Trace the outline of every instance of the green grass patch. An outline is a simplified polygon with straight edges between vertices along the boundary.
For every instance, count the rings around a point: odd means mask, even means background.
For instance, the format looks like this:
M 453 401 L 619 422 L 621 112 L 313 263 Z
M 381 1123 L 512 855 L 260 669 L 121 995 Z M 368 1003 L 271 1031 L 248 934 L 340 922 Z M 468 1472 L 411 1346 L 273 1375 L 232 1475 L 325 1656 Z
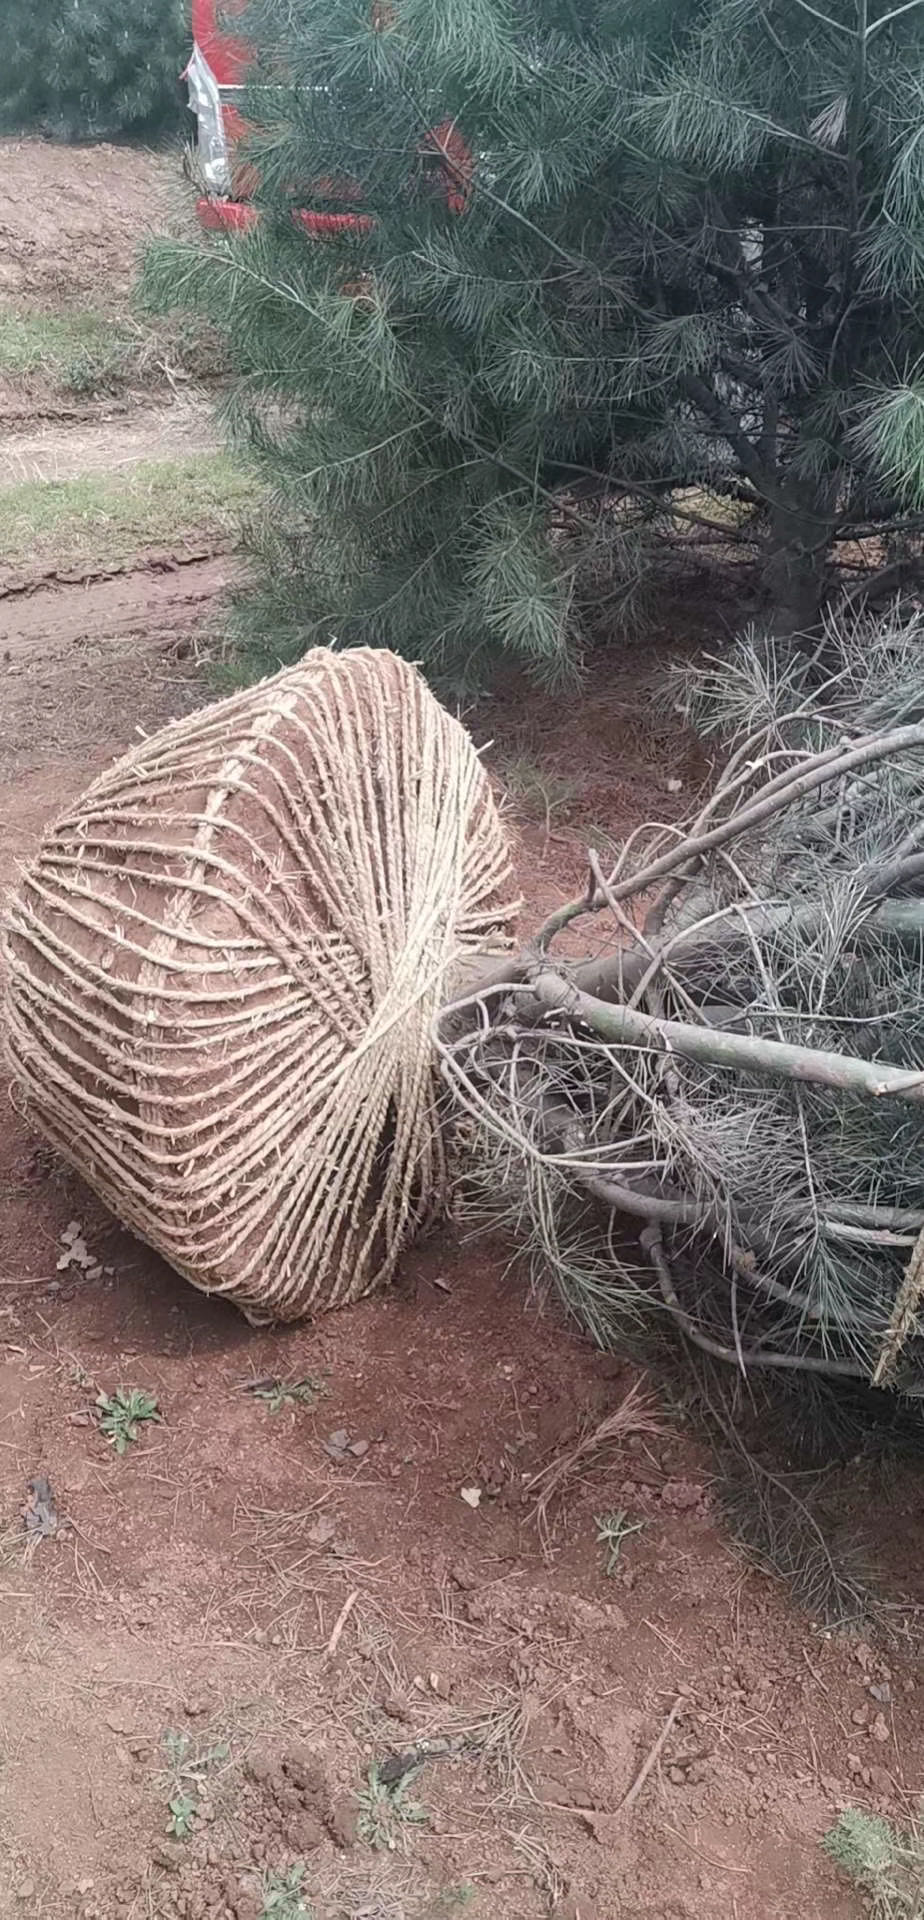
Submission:
M 888 1820 L 856 1808 L 846 1808 L 823 1839 L 825 1850 L 841 1869 L 862 1891 L 867 1912 L 873 1920 L 924 1920 L 924 1841 L 916 1829 L 907 1832 L 899 1831 Z
M 126 376 L 137 345 L 132 335 L 104 314 L 78 310 L 49 313 L 38 310 L 4 308 L 0 313 L 0 373 L 15 378 L 38 374 L 63 391 L 80 392 L 115 384 Z
M 129 465 L 114 473 L 92 473 L 61 481 L 35 481 L 0 490 L 0 552 L 6 565 L 18 567 L 26 563 L 69 570 L 85 565 L 87 569 L 133 558 L 147 547 L 170 546 L 186 536 L 226 536 L 236 531 L 242 514 L 257 501 L 257 481 L 245 465 L 224 453 L 204 453 L 183 458 Z
M 224 349 L 212 331 L 202 322 L 184 315 L 153 323 L 77 308 L 52 311 L 12 304 L 0 308 L 0 376 L 13 381 L 39 380 L 64 395 L 88 397 L 117 391 L 127 386 L 156 388 L 165 384 L 170 375 L 210 381 L 224 372 Z

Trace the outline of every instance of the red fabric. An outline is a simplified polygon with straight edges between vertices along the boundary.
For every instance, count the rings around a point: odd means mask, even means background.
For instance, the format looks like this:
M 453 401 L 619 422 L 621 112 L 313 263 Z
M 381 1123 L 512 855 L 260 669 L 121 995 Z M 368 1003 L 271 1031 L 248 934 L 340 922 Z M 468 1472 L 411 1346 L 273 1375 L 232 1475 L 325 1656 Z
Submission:
M 221 14 L 241 12 L 248 0 L 192 0 L 192 25 L 193 35 L 218 83 L 223 86 L 241 84 L 244 80 L 252 55 L 247 42 L 222 30 L 216 21 L 220 3 Z
M 258 210 L 250 203 L 201 197 L 197 202 L 196 212 L 199 223 L 204 229 L 216 231 L 249 231 L 259 220 Z M 368 231 L 374 224 L 371 217 L 356 214 L 315 212 L 301 209 L 293 212 L 293 219 L 308 233 L 316 236 L 333 235 L 349 230 Z
M 246 6 L 248 0 L 191 0 L 193 33 L 220 87 L 242 84 L 252 55 L 246 42 L 219 29 L 216 13 L 238 13 Z M 222 107 L 225 130 L 230 144 L 234 201 L 200 200 L 197 211 L 203 227 L 243 230 L 253 224 L 252 211 L 244 204 L 256 189 L 258 176 L 248 163 L 235 161 L 233 148 L 247 133 L 247 124 L 234 105 L 225 100 Z M 461 216 L 470 203 L 474 166 L 473 153 L 453 120 L 446 120 L 424 137 L 420 150 L 423 157 L 436 157 L 449 211 Z M 320 235 L 350 230 L 369 231 L 374 221 L 364 215 L 300 211 L 294 216 L 307 231 Z M 347 178 L 319 180 L 314 190 L 325 197 L 356 203 L 362 199 L 359 183 Z M 395 18 L 390 0 L 374 0 L 374 24 L 377 30 L 386 30 Z
M 196 204 L 197 220 L 205 230 L 247 231 L 255 225 L 259 217 L 256 208 L 251 204 L 200 197 Z

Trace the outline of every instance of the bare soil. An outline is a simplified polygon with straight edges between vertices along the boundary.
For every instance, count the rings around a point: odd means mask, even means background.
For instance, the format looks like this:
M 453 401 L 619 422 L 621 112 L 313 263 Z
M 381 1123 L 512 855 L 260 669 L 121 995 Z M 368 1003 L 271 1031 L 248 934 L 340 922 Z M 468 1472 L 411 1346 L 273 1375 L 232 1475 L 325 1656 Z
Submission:
M 214 449 L 217 440 L 211 409 L 201 397 L 184 398 L 179 402 L 133 405 L 126 418 L 125 408 L 95 410 L 91 430 L 85 418 L 72 423 L 30 421 L 5 433 L 0 448 L 0 488 L 37 480 L 62 481 L 89 472 L 116 472 L 135 463 L 185 456 Z
M 0 293 L 40 301 L 47 307 L 83 301 L 93 304 L 127 298 L 131 288 L 138 252 L 148 235 L 158 230 L 177 195 L 174 188 L 175 169 L 162 152 L 111 144 L 69 146 L 24 136 L 0 139 Z
M 553 1510 L 551 1541 L 541 1541 L 528 1479 L 625 1400 L 637 1370 L 590 1349 L 553 1302 L 530 1301 L 502 1243 L 468 1240 L 448 1226 L 412 1254 L 390 1294 L 311 1325 L 263 1333 L 188 1287 L 111 1219 L 83 1186 L 29 1136 L 6 1098 L 0 1108 L 0 1915 L 92 1920 L 258 1920 L 272 1875 L 302 1861 L 315 1914 L 393 1920 L 461 1913 L 535 1920 L 851 1920 L 863 1907 L 823 1856 L 819 1840 L 842 1806 L 861 1803 L 907 1820 L 921 1788 L 923 1691 L 914 1643 L 880 1646 L 821 1630 L 735 1552 L 715 1511 L 708 1454 L 650 1382 L 663 1433 L 633 1435 L 595 1457 Z M 8 886 L 49 819 L 132 737 L 209 696 L 195 637 L 232 561 L 209 557 L 93 582 L 46 584 L 0 601 L 0 883 Z M 613 657 L 583 699 L 555 704 L 511 686 L 470 719 L 512 787 L 527 922 L 580 887 L 586 839 L 679 810 L 705 771 L 654 699 L 660 668 Z M 39 149 L 40 193 L 55 175 L 64 207 L 13 254 L 14 267 L 44 285 L 43 257 L 99 193 L 105 211 L 145 179 L 146 155 Z M 872 1520 L 873 1544 L 914 1599 L 923 1502 L 917 1483 L 898 1476 Z M 407 1793 L 426 1820 L 369 1814 L 369 1769 L 427 1736 L 451 1741 L 452 1752 L 424 1760 Z M 93 1402 L 121 1385 L 154 1393 L 163 1415 L 120 1458 L 98 1432 Z M 35 1477 L 49 1479 L 61 1522 L 50 1538 L 30 1539 L 23 1513 Z M 620 1510 L 639 1523 L 607 1577 L 597 1517 Z M 672 1712 L 671 1732 L 636 1798 L 622 1805 Z M 277 1407 L 266 1382 L 313 1383 Z M 80 243 L 99 272 L 111 252 L 84 236 Z M 191 1831 L 181 1840 L 166 1829 L 191 1802 Z M 708 595 L 694 624 L 699 638 L 716 616 Z
M 663 1407 L 664 1432 L 603 1453 L 555 1509 L 552 1547 L 544 1553 L 526 1481 L 620 1402 L 635 1379 L 633 1367 L 601 1357 L 564 1324 L 555 1304 L 530 1302 L 503 1245 L 462 1240 L 448 1227 L 410 1257 L 393 1293 L 310 1327 L 256 1333 L 226 1307 L 200 1298 L 110 1220 L 85 1189 L 29 1137 L 8 1105 L 0 1128 L 0 1534 L 5 1533 L 0 1578 L 0 1914 L 256 1917 L 263 1875 L 304 1859 L 308 1886 L 330 1892 L 322 1913 L 451 1913 L 441 1896 L 471 1885 L 473 1914 L 651 1916 L 651 1920 L 826 1920 L 858 1911 L 818 1846 L 839 1807 L 857 1800 L 903 1815 L 918 1784 L 921 1703 L 915 1661 L 822 1633 L 734 1553 L 712 1508 L 709 1458 Z M 193 659 L 178 660 L 155 616 L 153 635 L 63 652 L 33 634 L 29 667 L 14 677 L 19 717 L 0 749 L 2 879 L 9 880 L 50 816 L 132 737 L 203 696 Z M 622 693 L 597 694 L 550 727 L 543 702 L 512 694 L 489 714 L 496 740 L 534 735 L 552 775 L 581 735 L 581 783 L 569 809 L 624 825 L 665 802 L 644 676 Z M 369 1766 L 423 1736 L 474 1728 L 485 1718 L 500 1748 L 493 1763 L 473 1749 L 427 1763 L 411 1789 L 428 1822 L 399 1829 L 395 1856 L 355 1836 L 355 1813 Z M 582 827 L 529 812 L 521 818 L 521 880 L 532 909 L 561 898 L 581 875 Z M 155 1393 L 165 1417 L 120 1459 L 104 1444 L 91 1413 L 95 1395 L 124 1384 Z M 222 1748 L 194 1791 L 203 1811 L 185 1842 L 168 1840 L 167 1729 L 188 1734 L 192 1757 Z M 35 1475 L 48 1476 L 66 1526 L 27 1555 L 22 1510 Z M 596 1516 L 621 1509 L 644 1526 L 627 1540 L 613 1578 L 604 1574 Z M 278 1412 L 244 1387 L 258 1379 L 317 1382 L 315 1403 L 285 1402 Z M 682 1704 L 659 1762 L 630 1811 L 619 1806 L 679 1695 Z M 101 1273 L 60 1265 L 74 1221 Z M 337 1431 L 368 1447 L 334 1459 L 324 1446 Z M 335 1654 L 326 1653 L 343 1606 L 355 1595 Z M 868 1688 L 889 1696 L 885 1718 Z

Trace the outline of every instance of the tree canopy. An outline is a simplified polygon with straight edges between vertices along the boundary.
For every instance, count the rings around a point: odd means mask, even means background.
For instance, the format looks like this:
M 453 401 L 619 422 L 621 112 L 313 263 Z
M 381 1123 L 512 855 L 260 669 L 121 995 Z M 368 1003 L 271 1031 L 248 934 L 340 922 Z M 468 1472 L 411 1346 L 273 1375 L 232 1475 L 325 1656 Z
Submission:
M 765 622 L 780 637 L 813 633 L 832 593 L 874 594 L 915 579 L 924 511 L 924 4 L 860 0 L 535 0 L 257 0 L 246 19 L 257 57 L 248 103 L 261 221 L 247 234 L 162 244 L 147 266 L 149 298 L 202 310 L 228 332 L 236 373 L 229 411 L 271 481 L 271 508 L 251 539 L 259 570 L 241 620 L 285 658 L 318 641 L 378 643 L 476 682 L 498 657 L 517 656 L 551 677 L 569 673 L 597 631 L 639 626 L 647 592 L 671 546 L 697 535 L 739 547 L 756 562 Z M 316 238 L 296 218 L 303 207 L 359 216 Z
M 63 138 L 103 137 L 122 132 L 147 132 L 180 119 L 181 97 L 178 81 L 191 46 L 191 30 L 185 0 L 111 0 L 4 0 L 0 22 L 0 128 L 34 127 Z

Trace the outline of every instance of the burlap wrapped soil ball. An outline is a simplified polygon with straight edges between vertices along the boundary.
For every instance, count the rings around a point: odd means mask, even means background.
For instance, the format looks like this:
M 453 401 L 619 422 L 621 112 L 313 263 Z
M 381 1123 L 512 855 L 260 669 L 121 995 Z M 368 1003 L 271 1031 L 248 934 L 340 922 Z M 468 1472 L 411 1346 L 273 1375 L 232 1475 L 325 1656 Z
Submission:
M 287 1319 L 354 1299 L 389 1280 L 401 1250 L 443 1202 L 446 1178 L 430 1035 L 455 963 L 464 952 L 495 944 L 509 919 L 507 846 L 486 776 L 468 736 L 407 664 L 385 652 L 317 650 L 291 670 L 173 724 L 120 759 L 48 833 L 6 916 L 6 1041 L 26 1114 L 118 1216 L 199 1288 L 232 1297 L 252 1318 Z

